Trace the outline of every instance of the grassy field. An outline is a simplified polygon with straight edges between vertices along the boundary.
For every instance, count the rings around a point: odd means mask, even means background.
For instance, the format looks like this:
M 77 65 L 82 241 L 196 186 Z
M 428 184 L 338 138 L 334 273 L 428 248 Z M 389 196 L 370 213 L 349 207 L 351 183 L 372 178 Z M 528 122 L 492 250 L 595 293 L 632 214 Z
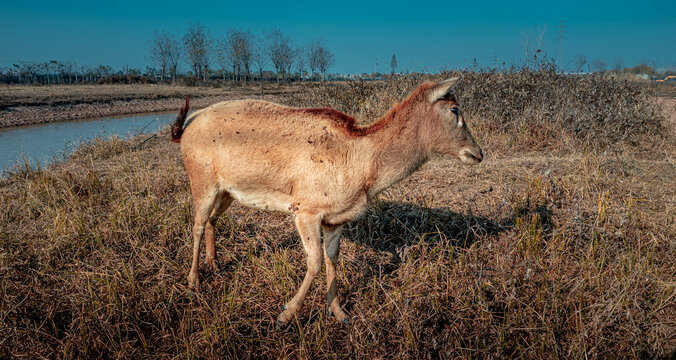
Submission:
M 345 326 L 326 315 L 325 285 L 321 275 L 311 289 L 298 318 L 286 330 L 274 327 L 280 305 L 294 295 L 305 271 L 304 255 L 289 215 L 252 210 L 235 204 L 226 212 L 216 230 L 221 273 L 202 272 L 202 292 L 192 295 L 186 280 L 191 258 L 191 200 L 178 146 L 161 137 L 94 141 L 81 147 L 70 159 L 41 170 L 18 167 L 0 181 L 0 358 L 389 358 L 412 359 L 480 358 L 672 358 L 676 352 L 676 151 L 674 129 L 657 102 L 633 86 L 602 79 L 576 80 L 545 72 L 513 74 L 468 74 L 458 96 L 473 133 L 488 155 L 480 165 L 468 168 L 449 158 L 435 158 L 411 177 L 380 195 L 362 218 L 348 225 L 343 237 L 338 274 L 339 292 L 353 321 Z M 354 83 L 313 87 L 284 101 L 296 105 L 331 105 L 370 120 L 422 79 L 403 78 L 380 84 Z

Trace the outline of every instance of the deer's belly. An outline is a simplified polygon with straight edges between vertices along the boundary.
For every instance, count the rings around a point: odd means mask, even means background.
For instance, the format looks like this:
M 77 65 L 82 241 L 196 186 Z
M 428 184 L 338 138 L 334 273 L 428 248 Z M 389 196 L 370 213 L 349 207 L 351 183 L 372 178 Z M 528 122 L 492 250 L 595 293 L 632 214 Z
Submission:
M 228 191 L 233 198 L 244 205 L 264 210 L 273 210 L 287 212 L 291 211 L 292 200 L 290 195 L 277 192 L 243 192 L 233 189 L 229 189 Z

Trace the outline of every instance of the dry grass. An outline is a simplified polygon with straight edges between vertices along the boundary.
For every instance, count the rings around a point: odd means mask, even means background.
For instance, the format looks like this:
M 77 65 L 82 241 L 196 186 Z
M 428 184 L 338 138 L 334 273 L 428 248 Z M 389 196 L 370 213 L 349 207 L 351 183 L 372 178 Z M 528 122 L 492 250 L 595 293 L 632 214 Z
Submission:
M 661 82 L 649 80 L 643 80 L 638 82 L 639 86 L 649 91 L 656 96 L 663 97 L 672 98 L 676 98 L 676 81 L 669 81 Z
M 70 160 L 40 170 L 17 168 L 0 181 L 0 358 L 22 357 L 85 358 L 347 358 L 669 358 L 676 353 L 676 223 L 676 166 L 672 138 L 664 139 L 652 157 L 636 156 L 632 144 L 622 144 L 623 151 L 602 153 L 568 147 L 541 152 L 507 146 L 475 167 L 465 167 L 450 159 L 435 159 L 409 178 L 381 195 L 364 217 L 346 227 L 339 268 L 340 293 L 354 322 L 347 327 L 326 316 L 325 285 L 321 278 L 312 288 L 297 320 L 286 331 L 274 328 L 279 305 L 295 293 L 304 273 L 304 255 L 289 216 L 232 206 L 217 227 L 217 250 L 222 270 L 220 274 L 203 273 L 203 291 L 192 297 L 185 284 L 190 260 L 191 207 L 187 181 L 176 145 L 158 137 L 145 143 L 138 137 L 129 141 L 99 140 L 82 147 Z M 382 89 L 362 98 L 365 114 L 392 91 Z M 505 130 L 493 129 L 479 135 L 484 143 L 499 143 Z
M 384 82 L 355 82 L 321 85 L 315 85 L 314 91 L 290 93 L 290 103 L 299 106 L 324 106 L 336 108 L 369 122 L 381 115 L 396 101 L 402 98 L 411 90 L 425 80 L 441 80 L 448 77 L 460 76 L 464 79 L 456 89 L 457 98 L 473 128 L 481 136 L 485 133 L 484 145 L 493 151 L 509 154 L 514 151 L 543 150 L 575 152 L 581 149 L 594 150 L 618 150 L 627 144 L 633 150 L 650 150 L 663 142 L 665 111 L 644 84 L 595 75 L 591 76 L 569 76 L 561 74 L 554 69 L 546 67 L 538 71 L 520 70 L 508 73 L 481 72 L 447 73 L 434 76 L 407 76 Z

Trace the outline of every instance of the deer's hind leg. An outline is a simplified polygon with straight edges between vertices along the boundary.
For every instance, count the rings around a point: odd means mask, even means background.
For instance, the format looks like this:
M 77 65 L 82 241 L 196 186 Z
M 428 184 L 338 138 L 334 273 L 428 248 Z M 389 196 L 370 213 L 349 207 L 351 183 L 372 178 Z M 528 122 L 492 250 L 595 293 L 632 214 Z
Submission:
M 220 216 L 229 207 L 233 200 L 233 199 L 228 193 L 222 192 L 217 195 L 213 209 L 205 227 L 205 233 L 206 251 L 205 264 L 214 272 L 218 271 L 218 267 L 216 259 L 215 240 L 214 227 Z
M 189 287 L 199 289 L 199 258 L 201 238 L 205 231 L 205 226 L 216 203 L 218 192 L 216 188 L 199 187 L 192 185 L 192 191 L 195 213 L 193 231 L 193 256 L 191 269 L 188 278 Z
M 329 310 L 336 318 L 339 322 L 347 322 L 349 319 L 340 306 L 340 299 L 337 295 L 336 262 L 338 258 L 340 243 L 340 236 L 342 232 L 343 226 L 330 226 L 322 225 L 322 229 L 324 246 L 324 260 L 326 265 L 327 295 Z

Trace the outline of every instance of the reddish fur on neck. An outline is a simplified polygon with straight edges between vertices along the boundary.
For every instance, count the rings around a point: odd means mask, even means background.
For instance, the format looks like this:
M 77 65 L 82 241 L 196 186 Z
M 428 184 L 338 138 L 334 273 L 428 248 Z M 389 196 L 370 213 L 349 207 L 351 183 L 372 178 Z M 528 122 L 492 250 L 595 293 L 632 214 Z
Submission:
M 297 109 L 297 111 L 304 113 L 323 117 L 332 120 L 334 126 L 341 129 L 351 137 L 360 137 L 369 135 L 379 131 L 389 126 L 394 119 L 397 113 L 405 113 L 411 110 L 414 104 L 420 101 L 424 101 L 427 99 L 423 95 L 429 87 L 434 84 L 429 83 L 424 83 L 417 88 L 405 99 L 399 103 L 395 103 L 391 109 L 377 121 L 366 127 L 361 127 L 356 124 L 356 120 L 352 117 L 340 111 L 330 108 L 309 108 Z

